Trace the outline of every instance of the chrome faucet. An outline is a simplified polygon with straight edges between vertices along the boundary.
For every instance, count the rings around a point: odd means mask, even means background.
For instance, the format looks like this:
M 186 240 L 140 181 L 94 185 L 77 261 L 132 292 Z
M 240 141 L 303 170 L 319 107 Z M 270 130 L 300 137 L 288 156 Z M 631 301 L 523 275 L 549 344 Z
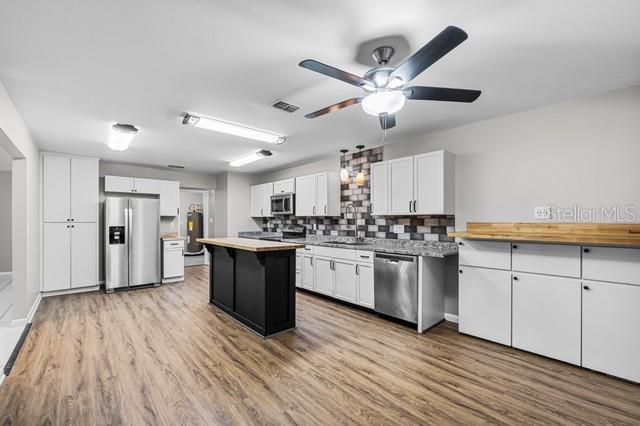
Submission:
M 353 218 L 355 221 L 356 217 L 356 210 L 355 206 L 351 203 L 345 207 L 345 212 L 344 214 L 345 220 L 348 219 L 347 214 L 348 216 L 349 208 L 351 208 L 353 209 Z
M 353 217 L 354 221 L 357 220 L 357 211 L 355 206 L 351 203 L 349 203 L 345 208 L 345 210 L 344 217 L 346 221 L 348 218 L 347 216 L 349 212 L 350 207 L 353 211 Z M 355 230 L 356 236 L 356 242 L 361 242 L 365 239 L 364 238 L 358 235 L 357 226 L 357 224 L 353 224 L 356 228 L 356 232 Z

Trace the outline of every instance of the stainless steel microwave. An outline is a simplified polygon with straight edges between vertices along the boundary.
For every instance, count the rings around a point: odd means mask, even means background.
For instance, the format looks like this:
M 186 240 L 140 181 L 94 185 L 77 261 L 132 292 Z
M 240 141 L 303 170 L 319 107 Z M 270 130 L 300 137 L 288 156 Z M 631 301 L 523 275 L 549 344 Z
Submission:
M 295 193 L 283 193 L 271 196 L 271 213 L 275 215 L 294 215 L 294 209 Z

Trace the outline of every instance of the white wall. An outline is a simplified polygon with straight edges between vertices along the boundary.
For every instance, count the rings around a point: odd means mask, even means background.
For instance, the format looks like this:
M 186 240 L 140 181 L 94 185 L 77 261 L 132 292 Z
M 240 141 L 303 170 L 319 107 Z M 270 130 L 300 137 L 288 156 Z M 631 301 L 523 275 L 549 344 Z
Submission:
M 215 216 L 214 235 L 217 237 L 237 237 L 238 232 L 260 230 L 258 223 L 250 215 L 250 187 L 255 179 L 255 175 L 228 172 L 217 176 L 217 186 L 215 196 Z
M 39 149 L 1 82 L 0 84 L 0 144 L 14 158 L 22 158 L 13 162 L 12 189 L 13 220 L 12 237 L 13 245 L 12 260 L 13 266 L 14 292 L 13 319 L 25 319 L 38 296 L 40 289 L 40 169 Z
M 339 173 L 340 167 L 339 153 L 336 153 L 336 155 L 326 159 L 307 163 L 286 168 L 281 168 L 277 170 L 264 173 L 256 174 L 252 175 L 251 184 L 257 184 L 275 181 L 290 178 L 325 172 L 335 172 Z
M 11 224 L 12 206 L 11 194 L 12 182 L 12 175 L 11 171 L 0 170 L 0 272 L 10 272 L 12 269 L 12 252 L 11 248 L 12 244 L 11 236 L 12 222 Z
M 640 86 L 498 118 L 442 132 L 400 141 L 385 146 L 384 155 L 385 160 L 441 149 L 456 153 L 456 228 L 462 229 L 468 221 L 533 221 L 533 206 L 550 204 L 568 208 L 578 203 L 585 207 L 624 205 L 640 206 L 640 168 L 636 167 L 640 154 Z

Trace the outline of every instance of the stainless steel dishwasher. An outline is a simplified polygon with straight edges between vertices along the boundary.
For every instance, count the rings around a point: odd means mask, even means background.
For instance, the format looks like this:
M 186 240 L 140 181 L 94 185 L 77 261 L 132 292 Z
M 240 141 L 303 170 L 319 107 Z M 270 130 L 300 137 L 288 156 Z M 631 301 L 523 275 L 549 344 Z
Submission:
M 417 256 L 380 253 L 375 253 L 374 272 L 375 302 L 374 308 L 376 312 L 414 323 L 418 323 L 418 260 Z

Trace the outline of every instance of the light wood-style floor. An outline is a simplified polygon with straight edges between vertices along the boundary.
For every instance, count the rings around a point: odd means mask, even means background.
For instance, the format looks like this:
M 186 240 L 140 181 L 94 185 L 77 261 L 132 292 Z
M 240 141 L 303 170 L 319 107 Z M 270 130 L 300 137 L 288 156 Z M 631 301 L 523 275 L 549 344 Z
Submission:
M 408 328 L 305 293 L 298 296 L 298 329 L 264 341 L 207 304 L 207 266 L 187 268 L 187 282 L 162 287 L 109 295 L 99 292 L 43 299 L 31 332 L 14 370 L 0 388 L 0 425 L 78 424 L 83 425 L 122 424 L 134 425 L 221 424 L 467 424 L 484 423 L 599 424 L 640 422 L 640 386 L 456 333 L 455 324 L 443 324 L 421 336 Z

